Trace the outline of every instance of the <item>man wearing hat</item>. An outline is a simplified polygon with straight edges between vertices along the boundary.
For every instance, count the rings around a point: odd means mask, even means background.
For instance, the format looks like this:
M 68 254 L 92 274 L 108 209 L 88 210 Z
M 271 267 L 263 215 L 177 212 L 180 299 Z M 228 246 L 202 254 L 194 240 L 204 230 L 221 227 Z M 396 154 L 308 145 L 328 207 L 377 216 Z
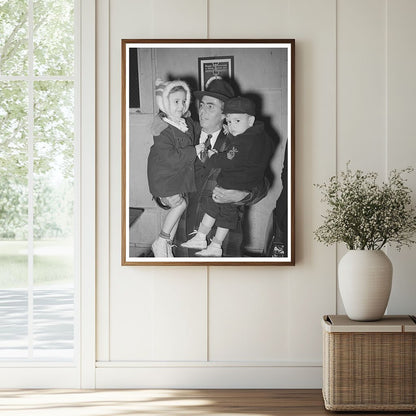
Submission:
M 226 136 L 223 130 L 223 124 L 225 117 L 223 112 L 225 103 L 235 95 L 232 87 L 225 81 L 221 79 L 214 79 L 207 87 L 205 91 L 195 91 L 194 96 L 199 101 L 198 112 L 201 129 L 199 139 L 199 143 L 206 143 L 206 148 L 220 152 L 225 151 L 226 141 Z M 211 199 L 213 191 L 217 184 L 216 179 L 221 170 L 206 167 L 204 163 L 207 156 L 208 155 L 204 154 L 195 160 L 195 177 L 197 192 L 193 195 L 191 195 L 189 208 L 187 212 L 187 228 L 188 234 L 195 230 L 202 218 L 201 204 L 204 199 Z M 239 252 L 239 246 L 241 243 L 242 238 L 241 235 L 234 237 L 234 245 L 229 243 L 229 251 L 233 251 L 236 256 Z M 235 195 L 231 195 L 231 202 L 237 202 L 247 196 L 247 192 L 241 193 L 237 191 Z M 230 255 L 234 254 L 229 252 Z
M 218 203 L 233 203 L 247 205 L 256 203 L 266 195 L 268 187 L 265 183 L 261 188 L 255 187 L 250 192 L 231 189 L 225 189 L 217 187 L 217 178 L 220 172 L 219 168 L 208 168 L 204 163 L 207 155 L 203 153 L 195 160 L 195 180 L 197 192 L 189 194 L 189 201 L 186 213 L 186 235 L 192 233 L 198 226 L 203 216 L 203 212 L 201 208 L 202 201 L 213 198 Z M 223 130 L 223 123 L 225 118 L 224 109 L 225 103 L 235 96 L 233 88 L 225 81 L 221 79 L 215 79 L 210 82 L 205 91 L 195 91 L 194 94 L 199 102 L 198 112 L 201 131 L 196 133 L 194 144 L 205 143 L 207 149 L 223 152 L 226 146 L 226 136 Z M 230 232 L 223 246 L 225 256 L 241 257 L 242 230 L 241 225 L 235 232 Z M 175 256 L 193 256 L 197 250 L 185 249 L 178 247 L 175 251 Z M 183 241 L 187 240 L 189 236 L 182 236 Z
M 225 189 L 248 191 L 256 187 L 260 188 L 264 182 L 265 172 L 269 163 L 273 148 L 271 140 L 265 131 L 263 122 L 255 122 L 255 109 L 254 102 L 245 97 L 234 97 L 226 101 L 224 108 L 229 134 L 225 151 L 212 153 L 204 166 L 222 169 L 216 179 L 218 185 Z M 223 253 L 223 247 L 225 239 L 231 230 L 236 230 L 241 216 L 241 209 L 234 203 L 217 203 L 213 198 L 208 198 L 202 201 L 202 207 L 205 213 L 195 235 L 186 242 L 182 243 L 182 247 L 201 249 L 194 255 L 209 257 L 220 257 Z M 216 233 L 208 246 L 207 236 L 216 224 Z

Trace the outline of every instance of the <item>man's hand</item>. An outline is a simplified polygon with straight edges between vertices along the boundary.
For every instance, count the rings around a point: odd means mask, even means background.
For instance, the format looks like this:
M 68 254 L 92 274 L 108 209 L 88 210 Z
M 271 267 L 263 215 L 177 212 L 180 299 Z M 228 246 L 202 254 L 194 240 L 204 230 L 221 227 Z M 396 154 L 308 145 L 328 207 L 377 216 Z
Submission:
M 171 206 L 169 207 L 173 208 L 177 207 L 181 203 L 183 199 L 181 195 L 177 194 L 172 196 L 166 197 L 162 197 L 160 198 L 163 204 L 166 205 Z
M 217 187 L 214 188 L 212 195 L 213 200 L 218 203 L 233 203 L 238 202 L 245 198 L 249 193 L 250 192 L 245 191 L 226 189 L 217 186 Z
M 205 150 L 205 145 L 206 144 L 202 143 L 195 146 L 196 152 L 197 156 L 198 155 Z

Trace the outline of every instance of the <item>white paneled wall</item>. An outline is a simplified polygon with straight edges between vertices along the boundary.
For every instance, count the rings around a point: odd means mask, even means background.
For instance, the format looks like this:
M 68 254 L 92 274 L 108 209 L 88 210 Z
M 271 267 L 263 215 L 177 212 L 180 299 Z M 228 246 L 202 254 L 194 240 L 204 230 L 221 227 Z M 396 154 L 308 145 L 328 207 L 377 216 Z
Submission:
M 256 362 L 288 361 L 290 357 L 288 349 L 289 329 L 289 323 L 287 319 L 287 312 L 289 308 L 289 301 L 288 278 L 279 278 L 277 273 L 258 273 L 257 267 L 233 268 L 210 268 L 209 291 L 209 361 Z
M 383 172 L 386 159 L 386 9 L 386 2 L 377 0 L 339 0 L 337 10 L 337 161 L 339 170 L 344 169 L 347 162 L 351 161 L 351 168 L 363 168 Z
M 312 184 L 324 181 L 351 160 L 353 167 L 374 169 L 384 176 L 388 168 L 416 165 L 415 99 L 416 95 L 416 55 L 414 51 L 416 2 L 412 0 L 259 0 L 255 2 L 236 0 L 184 0 L 173 2 L 166 0 L 100 0 L 97 4 L 98 27 L 97 82 L 98 103 L 97 126 L 98 233 L 97 322 L 97 387 L 321 387 L 321 338 L 320 319 L 323 314 L 342 312 L 342 305 L 337 303 L 336 275 L 337 249 L 319 244 L 313 240 L 313 231 L 319 223 L 323 212 L 319 194 Z M 121 267 L 121 42 L 122 38 L 296 38 L 296 267 Z M 395 268 L 394 286 L 388 313 L 416 313 L 415 249 L 390 254 Z M 414 176 L 409 183 L 416 190 Z
M 414 43 L 416 36 L 416 27 L 414 23 L 416 16 L 416 2 L 411 0 L 400 0 L 396 1 L 389 1 L 387 7 L 387 98 L 387 141 L 386 145 L 387 153 L 387 169 L 400 168 L 411 166 L 416 167 L 416 49 Z M 389 313 L 406 313 L 409 308 L 416 312 L 416 258 L 414 249 L 404 249 L 400 252 L 389 250 L 389 255 L 394 265 L 394 275 L 392 291 L 388 309 Z M 416 174 L 413 174 L 408 183 L 411 188 L 416 192 Z M 413 261 L 409 260 L 413 257 Z
M 386 2 L 375 0 L 338 0 L 337 5 L 337 163 L 338 171 L 346 168 L 346 164 L 350 161 L 352 169 L 365 169 L 377 171 L 384 178 L 386 159 L 386 140 L 387 136 L 386 127 L 386 24 Z M 337 261 L 346 253 L 345 247 L 341 247 L 338 252 Z M 342 301 L 338 294 L 339 313 L 344 313 Z

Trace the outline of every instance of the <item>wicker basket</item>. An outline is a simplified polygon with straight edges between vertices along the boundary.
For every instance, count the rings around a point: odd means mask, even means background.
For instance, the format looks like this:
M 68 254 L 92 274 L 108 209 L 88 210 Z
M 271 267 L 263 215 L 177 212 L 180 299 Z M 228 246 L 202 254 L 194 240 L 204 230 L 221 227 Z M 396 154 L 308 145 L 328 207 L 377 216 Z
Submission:
M 336 411 L 416 411 L 416 318 L 408 316 L 387 316 L 380 321 L 372 322 L 358 322 L 349 320 L 346 316 L 338 315 L 324 316 L 322 323 L 323 331 L 323 396 L 326 409 Z

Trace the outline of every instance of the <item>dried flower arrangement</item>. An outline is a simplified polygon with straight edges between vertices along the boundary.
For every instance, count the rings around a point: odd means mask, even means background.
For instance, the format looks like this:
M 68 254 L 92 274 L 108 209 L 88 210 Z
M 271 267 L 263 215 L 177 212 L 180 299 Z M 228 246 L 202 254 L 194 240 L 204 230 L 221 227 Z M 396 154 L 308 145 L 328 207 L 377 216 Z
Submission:
M 402 175 L 412 172 L 413 168 L 391 171 L 386 182 L 378 183 L 378 174 L 374 172 L 352 171 L 348 162 L 346 171 L 330 178 L 328 183 L 314 185 L 322 192 L 322 201 L 328 204 L 327 213 L 323 216 L 324 222 L 314 233 L 315 238 L 327 245 L 340 242 L 344 242 L 350 250 L 379 250 L 387 244 L 393 245 L 399 250 L 404 246 L 409 246 L 416 242 L 413 238 L 416 231 L 416 212 L 411 199 L 411 191 Z

